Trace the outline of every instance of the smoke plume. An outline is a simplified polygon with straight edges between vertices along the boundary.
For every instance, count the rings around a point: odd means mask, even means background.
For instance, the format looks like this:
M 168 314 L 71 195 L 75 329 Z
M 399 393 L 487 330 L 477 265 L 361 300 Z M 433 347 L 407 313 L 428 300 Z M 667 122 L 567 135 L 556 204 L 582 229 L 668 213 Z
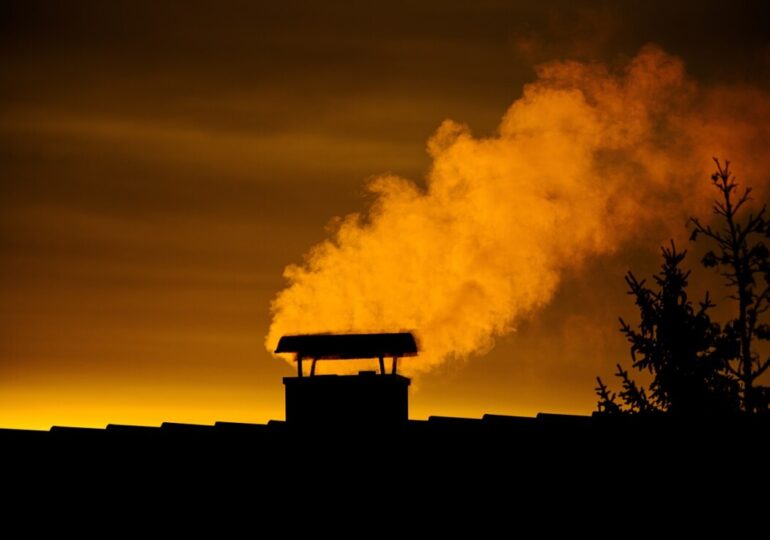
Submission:
M 650 45 L 618 70 L 592 63 L 556 62 L 538 67 L 536 79 L 506 111 L 494 136 L 474 137 L 467 126 L 446 119 L 427 143 L 433 161 L 424 187 L 397 176 L 380 176 L 367 186 L 374 196 L 369 210 L 339 219 L 330 238 L 310 249 L 303 264 L 285 268 L 288 285 L 272 303 L 273 319 L 265 344 L 271 352 L 282 334 L 414 330 L 422 349 L 421 360 L 403 364 L 412 373 L 430 369 L 450 359 L 467 357 L 491 349 L 496 337 L 515 330 L 517 324 L 550 301 L 566 272 L 579 270 L 584 260 L 613 252 L 629 242 L 659 242 L 683 234 L 687 216 L 705 210 L 713 194 L 708 180 L 713 155 L 732 159 L 736 171 L 762 194 L 770 169 L 765 141 L 770 140 L 770 102 L 762 91 L 746 88 L 704 88 L 686 76 L 683 62 Z

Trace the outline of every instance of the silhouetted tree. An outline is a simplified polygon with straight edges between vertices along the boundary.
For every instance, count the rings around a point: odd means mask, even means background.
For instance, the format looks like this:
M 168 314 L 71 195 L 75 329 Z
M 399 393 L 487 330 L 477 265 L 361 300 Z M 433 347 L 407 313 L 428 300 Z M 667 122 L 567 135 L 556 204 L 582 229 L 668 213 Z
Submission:
M 708 312 L 714 306 L 707 294 L 696 308 L 686 295 L 690 271 L 685 272 L 680 266 L 686 255 L 686 251 L 678 252 L 673 242 L 669 248 L 662 247 L 663 261 L 660 272 L 654 276 L 655 287 L 648 287 L 645 280 L 639 281 L 630 271 L 626 277 L 626 282 L 640 312 L 640 322 L 636 329 L 621 318 L 621 330 L 631 345 L 632 367 L 640 371 L 648 371 L 652 379 L 647 389 L 633 380 L 619 364 L 616 376 L 622 380 L 622 389 L 618 396 L 610 392 L 598 376 L 599 411 L 608 414 L 631 413 L 667 413 L 684 416 L 721 414 L 737 410 L 737 393 L 734 382 L 727 371 L 727 362 L 731 341 L 725 338 L 718 324 L 712 321 Z
M 770 307 L 770 254 L 764 240 L 770 236 L 770 224 L 766 218 L 766 206 L 762 206 L 757 214 L 750 213 L 747 220 L 741 224 L 739 215 L 751 198 L 751 187 L 746 187 L 741 194 L 738 184 L 730 171 L 728 160 L 722 167 L 718 159 L 714 158 L 717 169 L 711 179 L 720 196 L 713 206 L 713 211 L 720 219 L 720 227 L 713 230 L 711 226 L 702 224 L 695 218 L 690 219 L 694 226 L 691 240 L 696 240 L 700 234 L 715 243 L 715 250 L 707 252 L 701 261 L 705 267 L 717 269 L 724 278 L 726 287 L 731 290 L 730 298 L 737 303 L 737 317 L 727 323 L 724 329 L 725 337 L 736 342 L 735 353 L 728 359 L 727 368 L 729 372 L 740 385 L 741 408 L 747 412 L 767 411 L 770 400 L 770 389 L 757 385 L 757 380 L 770 366 L 770 357 L 762 360 L 756 349 L 756 341 L 770 341 L 770 326 L 765 321 L 765 315 Z
M 641 321 L 636 330 L 621 319 L 621 330 L 630 342 L 634 369 L 647 371 L 653 376 L 648 390 L 636 383 L 619 364 L 616 375 L 621 379 L 622 389 L 617 396 L 598 378 L 599 411 L 606 414 L 666 412 L 683 415 L 768 412 L 770 405 L 770 388 L 758 384 L 758 378 L 770 368 L 770 357 L 762 360 L 756 345 L 762 341 L 770 341 L 770 324 L 766 321 L 770 307 L 770 253 L 764 241 L 770 237 L 770 222 L 766 217 L 766 205 L 742 222 L 740 214 L 751 200 L 751 188 L 747 187 L 741 193 L 727 161 L 723 166 L 715 157 L 716 171 L 710 179 L 720 195 L 712 208 L 720 223 L 714 226 L 704 225 L 696 218 L 690 218 L 694 228 L 691 237 L 692 242 L 703 236 L 715 244 L 715 249 L 707 252 L 701 262 L 707 268 L 715 268 L 723 278 L 731 300 L 736 301 L 737 315 L 722 327 L 711 319 L 708 312 L 713 306 L 707 293 L 697 310 L 687 298 L 686 289 L 690 273 L 679 268 L 687 252 L 677 253 L 673 242 L 670 249 L 663 248 L 664 261 L 660 273 L 654 278 L 658 289 L 651 289 L 629 272 L 626 281 L 640 311 Z
M 598 406 L 598 412 L 604 414 L 616 415 L 624 412 L 620 405 L 617 402 L 617 397 L 615 393 L 610 391 L 606 385 L 603 382 L 600 377 L 597 377 L 597 381 L 598 385 L 595 390 L 599 397 Z

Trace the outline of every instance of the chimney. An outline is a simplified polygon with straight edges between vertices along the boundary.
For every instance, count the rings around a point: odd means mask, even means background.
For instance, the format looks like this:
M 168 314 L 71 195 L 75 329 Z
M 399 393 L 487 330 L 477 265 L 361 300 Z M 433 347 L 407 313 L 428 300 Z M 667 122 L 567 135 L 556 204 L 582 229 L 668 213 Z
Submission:
M 408 419 L 408 387 L 411 379 L 397 374 L 399 359 L 405 356 L 414 356 L 418 353 L 416 343 L 412 333 L 392 333 L 388 334 L 327 334 L 284 336 L 279 342 L 275 353 L 294 353 L 297 365 L 297 377 L 284 377 L 287 426 L 303 428 L 351 427 L 358 429 L 388 429 L 405 425 Z M 318 360 L 378 359 L 380 371 L 362 371 L 357 375 L 316 375 L 315 370 Z M 305 374 L 305 368 L 309 362 L 309 372 Z M 390 365 L 386 368 L 386 359 Z

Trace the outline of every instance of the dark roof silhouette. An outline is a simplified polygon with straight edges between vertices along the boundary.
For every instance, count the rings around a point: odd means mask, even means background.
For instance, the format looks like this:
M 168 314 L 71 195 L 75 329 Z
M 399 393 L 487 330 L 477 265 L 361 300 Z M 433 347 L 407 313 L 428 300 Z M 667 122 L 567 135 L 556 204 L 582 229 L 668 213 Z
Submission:
M 216 423 L 208 426 L 165 423 L 158 427 L 111 426 L 107 429 L 54 428 L 49 431 L 0 430 L 0 441 L 5 469 L 2 486 L 9 495 L 9 520 L 34 501 L 35 507 L 124 514 L 143 505 L 130 520 L 131 526 L 146 515 L 148 531 L 164 518 L 178 530 L 214 528 L 226 534 L 235 523 L 262 531 L 305 526 L 316 528 L 362 517 L 361 522 L 343 522 L 359 530 L 409 530 L 420 517 L 432 527 L 457 528 L 458 523 L 501 530 L 512 525 L 519 499 L 534 503 L 524 510 L 547 520 L 565 519 L 555 510 L 585 507 L 586 515 L 602 517 L 614 500 L 625 510 L 636 509 L 635 502 L 614 486 L 628 482 L 643 500 L 673 513 L 682 512 L 670 498 L 720 503 L 737 488 L 767 485 L 763 467 L 749 475 L 727 473 L 716 456 L 765 455 L 769 449 L 766 418 L 744 418 L 734 422 L 688 423 L 669 418 L 543 416 L 524 418 L 486 415 L 476 419 L 432 417 L 374 431 L 354 422 L 345 426 L 307 426 L 278 421 L 261 424 Z M 434 500 L 452 511 L 438 512 L 427 506 Z M 390 503 L 394 511 L 370 517 L 372 509 L 387 508 Z M 333 519 L 334 512 L 350 509 L 351 517 Z M 175 509 L 179 502 L 192 505 L 190 513 Z M 51 524 L 62 527 L 72 524 L 53 519 Z M 120 519 L 107 527 L 127 527 Z M 684 512 L 684 520 L 693 521 L 692 512 Z
M 354 359 L 413 356 L 417 354 L 417 346 L 412 333 L 381 333 L 377 334 L 324 334 L 283 336 L 279 341 L 275 353 L 295 353 L 299 356 L 306 358 L 327 359 Z

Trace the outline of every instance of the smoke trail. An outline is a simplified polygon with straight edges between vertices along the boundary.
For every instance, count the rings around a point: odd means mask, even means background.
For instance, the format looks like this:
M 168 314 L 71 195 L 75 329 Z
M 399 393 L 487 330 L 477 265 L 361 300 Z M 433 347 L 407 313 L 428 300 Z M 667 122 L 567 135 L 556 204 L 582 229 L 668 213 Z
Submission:
M 495 337 L 515 330 L 516 323 L 551 301 L 564 272 L 579 267 L 586 258 L 610 253 L 629 241 L 647 238 L 648 230 L 680 231 L 688 214 L 704 207 L 711 196 L 708 180 L 711 155 L 730 156 L 755 185 L 770 169 L 764 147 L 770 124 L 767 96 L 750 89 L 703 89 L 686 77 L 681 61 L 649 45 L 617 73 L 597 64 L 561 62 L 540 66 L 537 79 L 506 112 L 494 137 L 476 139 L 467 127 L 447 119 L 427 143 L 433 161 L 425 190 L 403 178 L 385 175 L 368 185 L 376 198 L 367 212 L 342 218 L 331 238 L 311 249 L 303 265 L 286 267 L 287 286 L 272 302 L 273 320 L 265 344 L 272 352 L 280 335 L 292 333 L 414 330 L 424 351 L 420 362 L 410 363 L 412 373 L 492 348 Z

